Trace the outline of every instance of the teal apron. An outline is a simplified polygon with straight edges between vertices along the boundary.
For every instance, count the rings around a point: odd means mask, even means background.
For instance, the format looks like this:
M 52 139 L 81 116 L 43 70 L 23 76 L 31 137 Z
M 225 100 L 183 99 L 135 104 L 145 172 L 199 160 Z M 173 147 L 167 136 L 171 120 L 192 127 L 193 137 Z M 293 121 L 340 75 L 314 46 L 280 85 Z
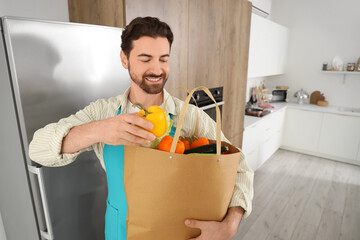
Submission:
M 105 165 L 107 178 L 108 190 L 107 207 L 105 217 L 105 240 L 126 240 L 126 231 L 127 209 L 127 204 L 123 180 L 124 172 L 124 146 L 122 145 L 114 146 L 105 144 L 103 152 L 103 157 Z M 176 129 L 173 125 L 170 134 L 172 136 L 174 136 Z M 117 115 L 121 114 L 121 106 L 118 111 Z M 170 113 L 170 117 L 172 120 L 172 116 Z

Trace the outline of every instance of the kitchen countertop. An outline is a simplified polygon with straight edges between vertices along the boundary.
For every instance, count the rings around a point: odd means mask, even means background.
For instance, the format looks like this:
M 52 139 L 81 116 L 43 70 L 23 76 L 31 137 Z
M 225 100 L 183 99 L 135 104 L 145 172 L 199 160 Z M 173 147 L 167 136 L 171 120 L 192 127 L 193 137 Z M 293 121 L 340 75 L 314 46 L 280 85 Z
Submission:
M 277 111 L 278 111 L 284 108 L 289 108 L 305 110 L 310 111 L 314 111 L 328 113 L 344 115 L 351 116 L 355 116 L 360 117 L 360 112 L 342 111 L 339 109 L 348 109 L 345 107 L 330 106 L 324 107 L 312 104 L 304 103 L 305 104 L 300 104 L 293 102 L 279 102 L 277 103 L 270 103 L 274 108 L 272 113 L 268 114 L 263 117 L 257 117 L 245 115 L 244 122 L 244 129 L 264 119 L 266 119 Z

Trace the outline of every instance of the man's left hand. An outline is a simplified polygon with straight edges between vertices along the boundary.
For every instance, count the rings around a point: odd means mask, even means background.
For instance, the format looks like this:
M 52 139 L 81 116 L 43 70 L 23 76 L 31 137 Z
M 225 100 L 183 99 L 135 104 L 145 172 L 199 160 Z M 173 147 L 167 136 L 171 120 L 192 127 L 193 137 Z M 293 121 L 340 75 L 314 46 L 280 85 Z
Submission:
M 188 239 L 191 240 L 230 240 L 236 233 L 244 212 L 243 208 L 237 207 L 233 207 L 228 209 L 229 210 L 224 220 L 220 222 L 214 221 L 203 221 L 191 219 L 187 219 L 185 222 L 185 225 L 192 228 L 198 228 L 202 231 L 199 237 Z

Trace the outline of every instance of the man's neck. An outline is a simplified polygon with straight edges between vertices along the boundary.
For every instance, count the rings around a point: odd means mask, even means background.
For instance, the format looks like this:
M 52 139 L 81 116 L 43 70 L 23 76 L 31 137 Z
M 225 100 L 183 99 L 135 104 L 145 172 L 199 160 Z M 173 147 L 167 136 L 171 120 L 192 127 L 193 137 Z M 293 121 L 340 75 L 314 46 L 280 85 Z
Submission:
M 147 108 L 153 105 L 161 105 L 163 102 L 163 91 L 158 94 L 149 94 L 145 92 L 139 87 L 135 84 L 132 83 L 130 88 L 130 92 L 128 98 L 132 103 L 139 102 L 144 105 L 145 108 Z

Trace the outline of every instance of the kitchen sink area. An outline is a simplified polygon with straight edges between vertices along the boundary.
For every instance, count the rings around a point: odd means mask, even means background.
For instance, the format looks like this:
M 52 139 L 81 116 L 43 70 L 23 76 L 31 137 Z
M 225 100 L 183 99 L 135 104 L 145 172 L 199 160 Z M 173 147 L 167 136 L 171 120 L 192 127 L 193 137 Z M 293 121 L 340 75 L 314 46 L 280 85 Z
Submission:
M 357 113 L 359 113 L 360 115 L 360 108 L 350 108 L 344 107 L 340 107 L 337 109 L 341 112 Z
M 271 115 L 275 112 L 285 107 L 298 109 L 307 111 L 324 112 L 322 113 L 338 114 L 348 116 L 360 117 L 360 108 L 344 107 L 332 106 L 324 107 L 312 104 L 299 104 L 295 102 L 278 102 L 276 103 L 271 103 L 271 104 L 274 108 L 265 110 L 264 118 Z M 244 128 L 248 127 L 254 123 L 258 122 L 264 116 L 260 115 L 260 116 L 253 115 L 246 113 L 246 116 L 244 122 Z

